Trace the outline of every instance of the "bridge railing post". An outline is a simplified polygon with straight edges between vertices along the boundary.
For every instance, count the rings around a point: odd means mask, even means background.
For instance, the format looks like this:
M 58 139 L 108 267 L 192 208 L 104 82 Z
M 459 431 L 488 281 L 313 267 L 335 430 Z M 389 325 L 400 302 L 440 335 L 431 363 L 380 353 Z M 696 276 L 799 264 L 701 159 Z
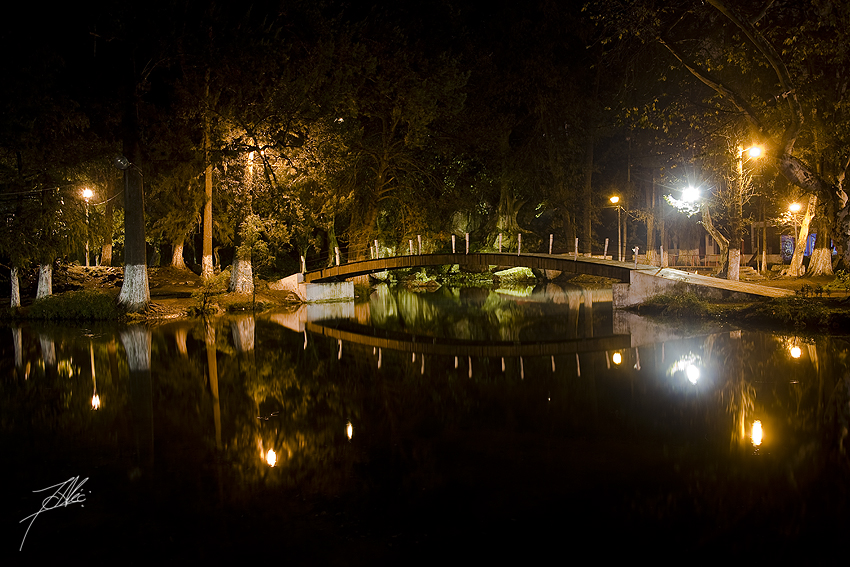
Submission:
M 574 261 L 577 261 L 578 252 L 579 242 L 579 238 L 576 237 L 575 239 L 574 256 Z
M 466 245 L 466 254 L 469 254 L 469 235 L 468 231 L 465 235 Z
M 518 233 L 518 256 L 521 255 L 521 233 Z
M 451 237 L 452 250 L 452 254 L 455 254 L 456 252 L 456 238 L 454 234 L 452 234 Z
M 336 266 L 339 266 L 340 264 L 340 252 L 338 247 L 335 247 L 335 254 L 336 262 Z
M 609 243 L 609 240 L 610 239 L 606 238 L 604 244 L 603 259 L 606 259 L 607 255 L 607 251 Z
M 549 246 L 549 255 L 552 255 L 553 247 L 553 235 L 554 234 L 550 233 Z
M 499 233 L 498 236 L 498 249 L 499 253 L 502 253 L 502 233 Z

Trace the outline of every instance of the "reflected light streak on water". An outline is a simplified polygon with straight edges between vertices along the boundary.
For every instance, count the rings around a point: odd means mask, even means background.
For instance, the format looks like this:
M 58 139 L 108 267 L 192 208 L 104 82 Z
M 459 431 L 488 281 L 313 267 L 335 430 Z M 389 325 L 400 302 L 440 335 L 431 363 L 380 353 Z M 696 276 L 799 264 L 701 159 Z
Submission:
M 757 447 L 761 445 L 763 438 L 763 431 L 762 424 L 760 420 L 755 420 L 752 426 L 752 432 L 751 437 L 753 446 Z

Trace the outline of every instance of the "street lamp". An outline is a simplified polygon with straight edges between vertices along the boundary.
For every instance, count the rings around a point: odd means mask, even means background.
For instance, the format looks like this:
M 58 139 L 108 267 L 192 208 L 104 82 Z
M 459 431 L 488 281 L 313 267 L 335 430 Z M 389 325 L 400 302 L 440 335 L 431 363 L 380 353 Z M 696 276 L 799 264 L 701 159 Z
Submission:
M 621 207 L 619 204 L 620 197 L 615 195 L 610 197 L 610 202 L 617 208 L 618 218 L 618 261 L 624 261 L 623 256 L 622 239 L 621 216 Z
M 93 192 L 88 188 L 83 189 L 83 196 L 85 200 L 86 233 L 85 256 L 85 265 L 87 268 L 90 266 L 89 255 L 89 201 L 93 195 Z

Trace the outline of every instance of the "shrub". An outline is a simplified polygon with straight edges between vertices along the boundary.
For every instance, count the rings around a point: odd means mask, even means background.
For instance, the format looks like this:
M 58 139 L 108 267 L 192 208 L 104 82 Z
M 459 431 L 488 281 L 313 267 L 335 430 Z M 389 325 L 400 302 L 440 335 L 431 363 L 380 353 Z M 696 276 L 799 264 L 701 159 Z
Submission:
M 75 320 L 117 320 L 121 314 L 114 296 L 110 294 L 87 290 L 48 296 L 36 301 L 31 306 L 28 313 L 29 318 L 35 319 L 54 320 L 62 319 Z

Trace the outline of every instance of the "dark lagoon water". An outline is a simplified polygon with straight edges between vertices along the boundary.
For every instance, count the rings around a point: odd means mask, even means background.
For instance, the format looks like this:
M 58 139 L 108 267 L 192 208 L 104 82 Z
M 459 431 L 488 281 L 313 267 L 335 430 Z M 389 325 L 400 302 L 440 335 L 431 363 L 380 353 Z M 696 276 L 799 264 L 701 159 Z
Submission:
M 378 287 L 369 301 L 133 327 L 40 325 L 5 328 L 0 335 L 0 437 L 3 449 L 3 558 L 42 551 L 114 560 L 150 555 L 168 560 L 268 558 L 290 564 L 414 564 L 518 558 L 530 563 L 653 556 L 694 562 L 709 557 L 798 558 L 813 563 L 844 547 L 850 523 L 847 435 L 850 418 L 850 343 L 842 338 L 783 335 L 724 328 L 700 331 L 655 322 L 611 310 L 610 291 L 551 286 L 538 288 L 440 290 L 423 294 Z

